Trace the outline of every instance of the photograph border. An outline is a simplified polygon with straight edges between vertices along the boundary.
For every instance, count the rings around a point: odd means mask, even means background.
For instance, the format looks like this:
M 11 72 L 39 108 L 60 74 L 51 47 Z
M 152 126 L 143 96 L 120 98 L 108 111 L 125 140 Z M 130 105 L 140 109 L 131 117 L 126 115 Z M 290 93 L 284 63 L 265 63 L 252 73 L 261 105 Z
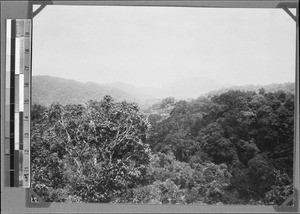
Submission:
M 3 213 L 63 213 L 67 212 L 78 213 L 121 213 L 125 212 L 134 213 L 165 213 L 206 213 L 210 212 L 215 213 L 250 213 L 265 213 L 286 212 L 297 213 L 300 211 L 299 206 L 300 168 L 299 151 L 300 147 L 299 140 L 299 121 L 300 123 L 299 111 L 299 23 L 298 19 L 299 15 L 298 0 L 228 0 L 207 1 L 199 0 L 133 0 L 129 1 L 123 0 L 92 0 L 82 1 L 78 0 L 66 1 L 62 0 L 46 1 L 30 1 L 0 1 L 1 29 L 1 41 L 0 45 L 1 49 L 1 73 L 0 77 L 1 91 L 1 209 Z M 203 206 L 197 205 L 157 205 L 125 204 L 79 203 L 45 203 L 36 195 L 38 203 L 31 201 L 31 197 L 35 194 L 30 188 L 14 187 L 6 187 L 4 183 L 5 173 L 4 146 L 5 106 L 6 44 L 6 19 L 32 19 L 48 5 L 66 5 L 115 6 L 149 6 L 172 7 L 199 7 L 222 8 L 274 8 L 283 9 L 295 21 L 296 29 L 296 54 L 295 81 L 296 87 L 295 98 L 294 149 L 294 194 L 280 206 L 244 205 L 207 205 Z M 294 201 L 294 206 L 285 206 L 292 198 Z M 290 12 L 290 8 L 296 9 L 296 16 Z M 33 5 L 40 5 L 38 9 L 34 10 Z

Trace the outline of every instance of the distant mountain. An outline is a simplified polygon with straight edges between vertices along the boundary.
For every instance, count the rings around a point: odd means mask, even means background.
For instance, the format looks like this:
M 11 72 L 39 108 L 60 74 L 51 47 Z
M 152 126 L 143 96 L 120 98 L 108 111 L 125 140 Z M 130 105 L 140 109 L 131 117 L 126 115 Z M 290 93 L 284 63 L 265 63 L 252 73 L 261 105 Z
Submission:
M 126 100 L 132 102 L 142 102 L 139 98 L 132 95 L 124 91 L 108 86 L 90 82 L 86 83 L 82 83 L 77 81 L 55 77 L 45 76 L 33 76 L 33 85 L 32 83 L 33 91 L 32 89 L 33 103 L 42 104 L 48 106 L 54 102 L 58 102 L 62 104 L 73 104 L 84 103 L 90 100 L 101 100 L 105 95 L 109 95 L 118 101 Z
M 197 98 L 200 94 L 209 92 L 209 91 L 221 89 L 223 87 L 225 87 L 225 85 L 210 79 L 199 77 L 192 77 L 194 78 L 189 78 L 180 80 L 166 85 L 160 89 L 159 93 L 158 93 L 160 98 L 169 97 L 175 97 L 178 99 L 180 99 Z
M 137 96 L 143 96 L 149 98 L 147 99 L 152 99 L 157 98 L 162 99 L 168 97 L 175 97 L 176 99 L 180 99 L 197 98 L 201 94 L 209 92 L 209 91 L 221 89 L 221 88 L 227 86 L 210 79 L 199 77 L 194 77 L 192 78 L 188 78 L 177 81 L 167 84 L 160 88 L 148 87 L 137 88 L 137 87 L 131 85 L 118 82 L 106 84 L 107 85 L 128 92 Z
M 231 90 L 250 91 L 257 91 L 262 88 L 266 89 L 265 90 L 265 92 L 272 92 L 281 91 L 288 92 L 294 94 L 295 94 L 295 83 L 292 83 L 289 82 L 285 83 L 274 83 L 266 85 L 254 85 L 236 86 L 227 87 L 217 90 L 211 91 L 207 93 L 203 94 L 204 96 L 211 95 L 216 95 L 224 93 Z
M 100 84 L 92 82 L 83 83 L 69 79 L 65 79 L 57 77 L 43 76 L 33 76 L 32 92 L 33 98 L 33 103 L 36 103 L 48 106 L 54 102 L 58 102 L 62 104 L 73 104 L 84 103 L 90 100 L 101 100 L 106 95 L 110 95 L 117 101 L 121 101 L 125 100 L 129 102 L 133 102 L 138 103 L 141 108 L 147 108 L 167 97 L 174 97 L 177 99 L 183 99 L 187 100 L 192 98 L 196 98 L 202 95 L 206 96 L 223 93 L 230 90 L 256 91 L 260 88 L 265 87 L 266 92 L 280 90 L 295 93 L 295 87 L 294 83 L 272 84 L 264 86 L 260 85 L 256 86 L 252 85 L 244 86 L 235 86 L 229 87 L 209 79 L 199 78 L 191 78 L 182 80 L 168 84 L 160 88 L 149 87 L 147 88 L 139 88 L 132 85 L 121 82 L 117 82 L 104 84 Z

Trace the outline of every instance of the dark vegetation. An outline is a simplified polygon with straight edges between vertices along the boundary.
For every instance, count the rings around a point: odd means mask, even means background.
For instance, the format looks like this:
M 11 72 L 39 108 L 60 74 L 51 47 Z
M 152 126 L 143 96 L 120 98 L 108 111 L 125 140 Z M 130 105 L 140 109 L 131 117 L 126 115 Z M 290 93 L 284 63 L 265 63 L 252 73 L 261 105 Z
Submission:
M 262 204 L 279 205 L 292 194 L 294 121 L 294 94 L 281 91 L 267 93 L 261 88 L 258 93 L 251 91 L 230 91 L 210 97 L 203 97 L 190 101 L 179 101 L 172 98 L 167 98 L 143 112 L 136 104 L 125 102 L 115 102 L 110 96 L 106 96 L 100 101 L 90 101 L 84 105 L 78 104 L 67 105 L 53 104 L 49 107 L 34 105 L 32 111 L 32 188 L 47 201 L 66 202 L 84 202 L 178 204 Z

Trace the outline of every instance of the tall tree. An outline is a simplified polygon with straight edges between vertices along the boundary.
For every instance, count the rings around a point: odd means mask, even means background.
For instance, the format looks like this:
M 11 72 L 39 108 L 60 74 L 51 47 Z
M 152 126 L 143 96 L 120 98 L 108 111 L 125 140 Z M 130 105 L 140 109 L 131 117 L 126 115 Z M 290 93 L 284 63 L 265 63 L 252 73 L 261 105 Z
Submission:
M 109 96 L 105 96 L 100 102 L 90 101 L 85 106 L 81 105 L 68 105 L 64 106 L 57 104 L 53 104 L 42 114 L 42 118 L 39 122 L 40 126 L 33 126 L 32 135 L 32 145 L 35 151 L 32 162 L 33 166 L 33 187 L 40 191 L 44 191 L 57 188 L 53 181 L 63 177 L 65 181 L 61 183 L 62 188 L 71 196 L 77 200 L 88 202 L 107 202 L 117 195 L 128 194 L 133 187 L 145 182 L 146 165 L 149 163 L 150 148 L 145 143 L 148 126 L 147 120 L 136 105 L 127 102 L 117 103 Z M 48 171 L 49 167 L 54 170 Z M 73 200 L 65 198 L 63 200 Z M 47 165 L 48 169 L 43 168 Z M 51 158 L 46 156 L 50 154 Z M 49 197 L 51 192 L 48 191 Z

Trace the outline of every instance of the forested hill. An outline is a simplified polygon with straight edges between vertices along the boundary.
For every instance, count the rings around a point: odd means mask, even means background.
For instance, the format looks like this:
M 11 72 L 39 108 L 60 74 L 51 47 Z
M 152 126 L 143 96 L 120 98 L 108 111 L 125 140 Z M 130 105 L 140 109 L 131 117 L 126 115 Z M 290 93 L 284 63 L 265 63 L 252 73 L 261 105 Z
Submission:
M 148 97 L 139 97 L 126 91 L 105 85 L 90 82 L 84 83 L 69 79 L 65 79 L 57 77 L 45 76 L 33 76 L 32 80 L 33 80 L 32 88 L 33 98 L 33 104 L 40 104 L 46 106 L 50 106 L 53 102 L 57 102 L 64 105 L 69 104 L 82 104 L 90 100 L 101 100 L 104 96 L 108 94 L 116 100 L 121 101 L 125 100 L 131 102 L 135 102 L 140 105 L 147 104 L 148 100 Z
M 205 94 L 205 96 L 210 95 L 218 95 L 227 92 L 231 90 L 248 91 L 257 91 L 262 88 L 264 88 L 265 92 L 270 92 L 283 91 L 289 93 L 295 94 L 295 83 L 288 82 L 286 83 L 274 83 L 266 85 L 254 85 L 236 86 L 228 87 L 217 90 L 214 90 L 209 92 Z
M 202 96 L 221 94 L 230 90 L 251 91 L 257 91 L 261 88 L 265 88 L 265 92 L 274 92 L 279 90 L 294 93 L 295 91 L 295 83 L 273 84 L 263 86 L 261 85 L 235 86 L 219 89 L 221 90 L 214 90 L 223 87 L 223 86 L 215 82 L 199 78 L 179 81 L 172 84 L 167 85 L 160 89 L 158 88 L 138 88 L 134 86 L 120 82 L 108 84 L 101 84 L 89 82 L 85 83 L 80 82 L 69 79 L 47 76 L 33 76 L 33 103 L 48 106 L 55 102 L 65 105 L 66 104 L 82 104 L 90 100 L 101 100 L 105 95 L 109 95 L 117 101 L 121 101 L 125 100 L 129 102 L 136 102 L 141 108 L 145 109 L 162 100 L 161 98 L 170 97 L 174 97 L 177 99 L 181 99 L 189 97 L 194 98 Z M 187 81 L 191 81 L 189 85 Z M 207 91 L 209 93 L 202 94 Z

